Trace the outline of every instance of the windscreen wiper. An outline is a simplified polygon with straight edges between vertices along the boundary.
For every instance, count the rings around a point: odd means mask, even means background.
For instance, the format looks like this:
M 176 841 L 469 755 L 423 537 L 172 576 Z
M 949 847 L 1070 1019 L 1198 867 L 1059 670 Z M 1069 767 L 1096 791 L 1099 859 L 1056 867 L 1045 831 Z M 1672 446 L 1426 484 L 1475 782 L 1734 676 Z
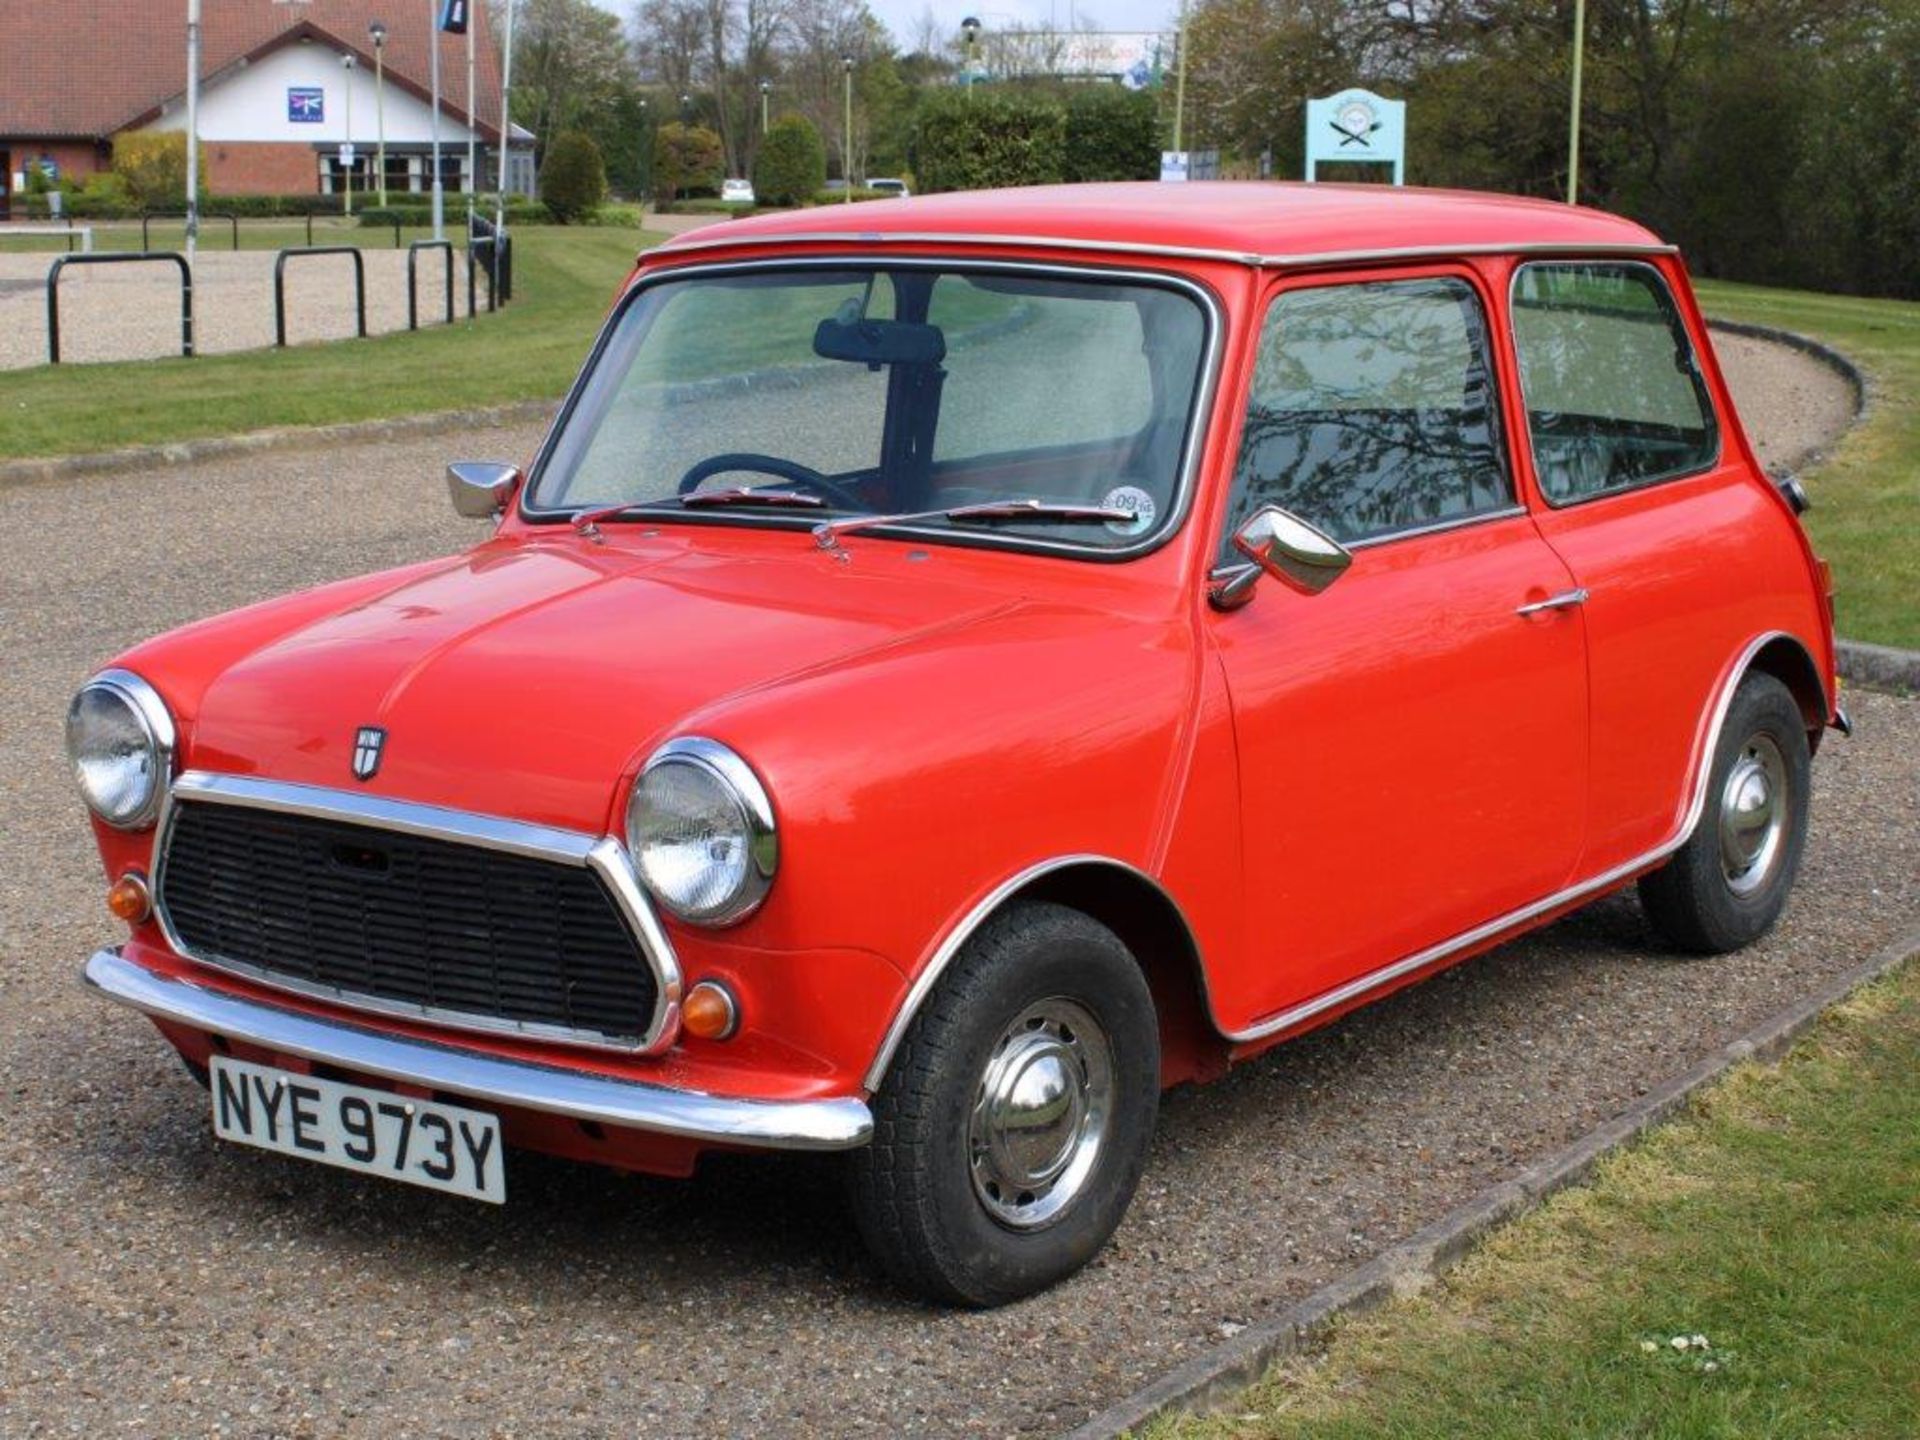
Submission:
M 815 524 L 811 533 L 820 549 L 831 551 L 840 549 L 838 536 L 867 528 L 900 525 L 930 520 L 944 520 L 955 523 L 1004 521 L 1033 524 L 1077 524 L 1136 523 L 1140 517 L 1132 511 L 1106 506 L 1067 504 L 1030 497 L 925 511 L 856 516 Z
M 642 502 L 631 502 L 578 512 L 570 522 L 578 532 L 591 538 L 597 536 L 599 526 L 604 522 L 646 518 L 649 513 L 670 506 L 686 509 L 718 508 L 728 506 L 761 505 L 777 507 L 823 508 L 827 503 L 823 498 L 804 492 L 740 487 L 713 491 L 700 491 Z

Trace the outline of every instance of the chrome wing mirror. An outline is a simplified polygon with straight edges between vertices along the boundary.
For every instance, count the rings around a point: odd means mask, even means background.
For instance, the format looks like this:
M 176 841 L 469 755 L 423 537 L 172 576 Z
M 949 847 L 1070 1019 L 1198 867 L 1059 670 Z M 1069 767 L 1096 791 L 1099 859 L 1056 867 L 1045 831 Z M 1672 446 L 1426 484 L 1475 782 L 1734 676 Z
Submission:
M 1249 517 L 1232 536 L 1233 546 L 1251 563 L 1217 580 L 1208 596 L 1213 606 L 1225 610 L 1237 608 L 1251 599 L 1260 575 L 1267 573 L 1301 594 L 1316 595 L 1328 588 L 1352 563 L 1351 551 L 1314 526 L 1278 506 L 1264 506 Z
M 499 462 L 452 462 L 447 469 L 447 482 L 453 509 L 462 518 L 487 519 L 496 517 L 508 507 L 523 478 L 521 471 L 514 465 Z

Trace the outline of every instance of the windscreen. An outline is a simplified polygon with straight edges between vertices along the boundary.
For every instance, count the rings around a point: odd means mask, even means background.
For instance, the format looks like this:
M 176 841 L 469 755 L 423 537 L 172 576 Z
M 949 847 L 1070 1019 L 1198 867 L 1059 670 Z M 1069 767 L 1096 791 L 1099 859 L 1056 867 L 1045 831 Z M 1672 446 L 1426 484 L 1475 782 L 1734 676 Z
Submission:
M 657 504 L 670 519 L 687 496 L 716 491 L 779 492 L 790 503 L 757 505 L 750 494 L 696 513 L 703 523 L 802 524 L 856 516 L 928 512 L 1011 499 L 1125 512 L 1127 517 L 1086 524 L 997 523 L 994 532 L 1098 549 L 1136 546 L 1173 520 L 1206 348 L 1208 316 L 1193 295 L 1172 285 L 999 271 L 906 267 L 793 269 L 695 276 L 645 285 L 622 310 L 533 488 L 530 512 Z M 949 524 L 937 515 L 914 525 L 939 530 Z M 819 500 L 801 512 L 795 494 Z

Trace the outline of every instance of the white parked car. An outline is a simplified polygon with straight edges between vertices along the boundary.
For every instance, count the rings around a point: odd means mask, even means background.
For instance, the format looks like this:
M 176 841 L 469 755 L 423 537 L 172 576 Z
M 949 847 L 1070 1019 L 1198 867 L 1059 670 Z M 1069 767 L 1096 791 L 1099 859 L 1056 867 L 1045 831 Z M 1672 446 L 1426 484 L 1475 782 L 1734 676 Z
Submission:
M 755 191 L 750 181 L 742 178 L 728 178 L 723 181 L 720 193 L 720 200 L 724 203 L 752 206 L 756 203 Z
M 910 198 L 911 192 L 904 180 L 896 178 L 878 178 L 867 181 L 867 188 L 878 195 L 888 198 Z

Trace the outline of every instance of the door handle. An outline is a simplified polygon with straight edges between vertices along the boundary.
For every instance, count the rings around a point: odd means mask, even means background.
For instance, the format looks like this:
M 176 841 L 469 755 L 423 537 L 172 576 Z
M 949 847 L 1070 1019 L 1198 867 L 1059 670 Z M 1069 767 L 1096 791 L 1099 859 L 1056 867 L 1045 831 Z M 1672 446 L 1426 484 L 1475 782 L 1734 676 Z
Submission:
M 1569 608 L 1584 604 L 1589 598 L 1589 590 L 1581 586 L 1516 608 L 1516 615 L 1527 616 L 1547 611 Z

